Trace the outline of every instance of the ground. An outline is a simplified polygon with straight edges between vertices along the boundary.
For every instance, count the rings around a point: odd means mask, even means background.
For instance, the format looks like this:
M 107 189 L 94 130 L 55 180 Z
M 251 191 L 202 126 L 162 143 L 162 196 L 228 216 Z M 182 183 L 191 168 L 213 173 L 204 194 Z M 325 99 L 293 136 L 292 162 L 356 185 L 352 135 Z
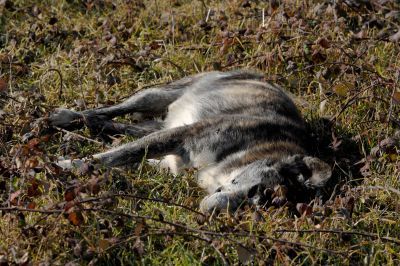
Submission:
M 229 1 L 151 0 L 122 1 L 100 0 L 0 0 L 0 265 L 101 264 L 262 264 L 379 264 L 400 265 L 400 146 L 399 119 L 400 89 L 400 5 L 399 1 L 355 0 L 342 1 L 240 0 Z M 77 110 L 113 104 L 148 86 L 172 81 L 190 74 L 212 70 L 228 70 L 249 67 L 264 74 L 265 80 L 280 85 L 292 94 L 310 125 L 312 150 L 334 167 L 335 176 L 329 196 L 323 200 L 286 204 L 282 207 L 246 208 L 234 214 L 224 214 L 212 219 L 197 212 L 198 204 L 204 193 L 196 185 L 192 171 L 177 177 L 155 169 L 143 162 L 135 169 L 103 169 L 95 171 L 85 166 L 71 172 L 61 170 L 53 163 L 61 156 L 82 157 L 132 139 L 120 136 L 111 136 L 106 139 L 91 135 L 88 128 L 72 132 L 60 129 L 51 129 L 46 124 L 46 118 L 54 108 L 60 106 Z M 135 117 L 120 118 L 125 121 L 134 121 Z

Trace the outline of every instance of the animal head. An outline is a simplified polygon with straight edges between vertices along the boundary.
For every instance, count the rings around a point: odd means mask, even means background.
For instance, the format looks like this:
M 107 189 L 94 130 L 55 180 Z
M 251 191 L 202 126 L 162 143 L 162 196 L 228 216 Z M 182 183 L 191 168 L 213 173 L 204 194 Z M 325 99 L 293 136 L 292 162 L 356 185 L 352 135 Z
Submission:
M 263 205 L 269 201 L 273 201 L 273 197 L 286 198 L 286 191 L 282 191 L 282 187 L 287 188 L 289 194 L 308 193 L 315 191 L 319 188 L 323 187 L 330 178 L 332 174 L 331 167 L 326 163 L 317 158 L 303 155 L 295 155 L 283 159 L 277 162 L 272 162 L 268 160 L 258 160 L 242 168 L 238 175 L 229 182 L 220 187 L 213 193 L 204 198 L 200 205 L 200 209 L 206 213 L 211 213 L 214 211 L 232 211 L 244 204 Z

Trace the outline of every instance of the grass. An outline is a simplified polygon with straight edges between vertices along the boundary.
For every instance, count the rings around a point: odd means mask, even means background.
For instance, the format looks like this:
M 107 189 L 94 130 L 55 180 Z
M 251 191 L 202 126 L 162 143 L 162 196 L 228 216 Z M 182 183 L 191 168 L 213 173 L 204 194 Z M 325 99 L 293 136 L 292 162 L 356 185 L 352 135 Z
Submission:
M 396 265 L 400 264 L 399 185 L 400 174 L 399 139 L 395 134 L 400 124 L 399 111 L 400 47 L 396 35 L 400 22 L 399 3 L 395 1 L 359 3 L 332 1 L 194 1 L 182 0 L 160 1 L 7 0 L 0 2 L 0 149 L 0 264 L 175 264 L 184 265 L 238 263 L 271 264 L 381 264 Z M 292 93 L 308 121 L 316 143 L 314 152 L 333 165 L 338 185 L 331 199 L 325 202 L 312 201 L 309 212 L 301 214 L 290 206 L 264 209 L 247 208 L 237 213 L 208 220 L 197 213 L 198 204 L 204 193 L 196 185 L 192 172 L 175 178 L 142 163 L 138 170 L 115 170 L 62 172 L 53 165 L 58 156 L 70 155 L 80 157 L 104 150 L 104 145 L 80 137 L 94 139 L 86 128 L 73 134 L 49 130 L 40 119 L 59 106 L 77 109 L 110 105 L 149 85 L 168 82 L 190 74 L 212 70 L 227 70 L 250 67 L 264 73 L 267 81 L 275 82 Z M 132 140 L 122 136 L 110 145 Z M 123 193 L 131 197 L 114 195 Z

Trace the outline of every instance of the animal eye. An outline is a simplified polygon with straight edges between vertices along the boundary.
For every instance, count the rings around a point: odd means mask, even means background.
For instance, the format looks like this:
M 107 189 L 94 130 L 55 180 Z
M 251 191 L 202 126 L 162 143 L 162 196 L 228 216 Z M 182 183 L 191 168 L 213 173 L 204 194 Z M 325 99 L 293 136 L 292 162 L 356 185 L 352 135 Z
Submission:
M 218 187 L 215 192 L 221 192 L 222 190 L 222 186 L 220 187 Z

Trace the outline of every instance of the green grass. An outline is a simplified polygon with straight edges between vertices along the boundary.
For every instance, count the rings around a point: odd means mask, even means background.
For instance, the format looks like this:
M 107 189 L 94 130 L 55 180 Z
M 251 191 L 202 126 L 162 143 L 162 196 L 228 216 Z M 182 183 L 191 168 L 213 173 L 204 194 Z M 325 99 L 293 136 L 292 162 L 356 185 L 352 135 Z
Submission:
M 400 24 L 399 13 L 388 13 L 400 8 L 395 0 L 381 5 L 371 0 L 372 5 L 350 6 L 338 1 L 336 7 L 328 1 L 196 1 L 182 0 L 160 1 L 7 0 L 0 5 L 0 111 L 0 177 L 0 264 L 46 263 L 51 264 L 149 264 L 186 265 L 252 262 L 256 264 L 347 264 L 398 265 L 400 261 L 399 190 L 400 171 L 399 148 L 400 140 L 394 135 L 400 124 L 399 109 L 399 87 L 400 51 L 399 44 L 390 40 Z M 208 220 L 197 213 L 198 204 L 204 194 L 196 185 L 193 173 L 174 177 L 142 163 L 138 170 L 115 170 L 62 172 L 56 169 L 52 163 L 60 156 L 69 155 L 80 157 L 104 150 L 103 146 L 60 131 L 50 132 L 45 124 L 37 121 L 58 106 L 79 109 L 114 104 L 146 86 L 172 81 L 187 75 L 210 70 L 229 70 L 239 68 L 257 69 L 265 74 L 265 79 L 278 84 L 293 94 L 308 121 L 316 142 L 315 153 L 334 166 L 337 190 L 328 202 L 311 202 L 311 215 L 301 215 L 290 207 L 260 209 L 248 208 L 237 213 Z M 78 189 L 74 207 L 64 201 L 72 186 Z M 388 137 L 395 143 L 374 153 L 370 151 Z M 93 139 L 86 128 L 75 133 Z M 115 196 L 104 198 L 110 193 L 117 194 L 124 193 L 133 197 Z M 132 139 L 123 137 L 115 140 L 114 144 Z M 28 132 L 34 140 L 25 140 Z M 54 213 L 41 213 L 36 210 L 45 210 Z M 161 198 L 163 202 L 148 200 Z

